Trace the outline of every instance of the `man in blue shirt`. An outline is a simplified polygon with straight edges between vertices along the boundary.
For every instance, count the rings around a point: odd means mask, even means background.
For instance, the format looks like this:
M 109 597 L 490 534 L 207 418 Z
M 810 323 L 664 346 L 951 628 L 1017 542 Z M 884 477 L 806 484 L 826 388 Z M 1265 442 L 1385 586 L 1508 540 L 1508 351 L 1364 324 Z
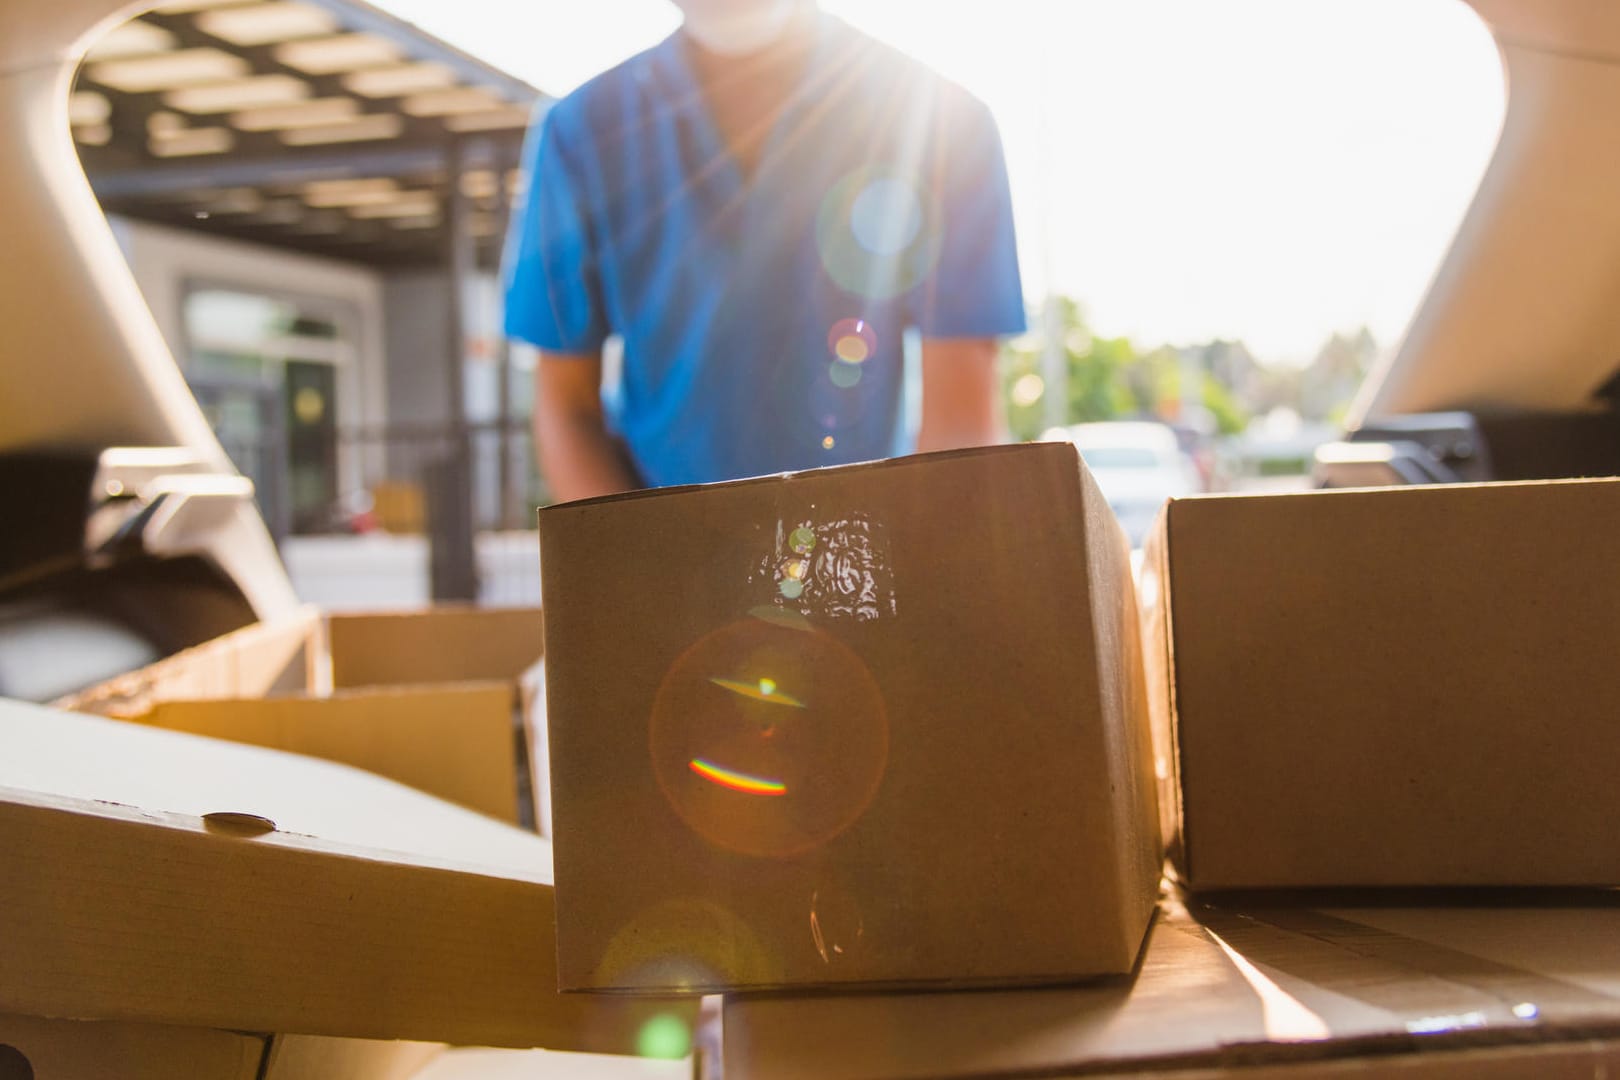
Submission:
M 712 481 L 998 441 L 1004 431 L 996 363 L 996 337 L 1023 330 L 1024 318 L 1006 172 L 995 123 L 982 103 L 917 63 L 816 9 L 813 0 L 675 0 L 686 15 L 681 29 L 658 45 L 599 76 L 549 109 L 526 147 L 527 193 L 515 217 L 506 255 L 506 332 L 540 348 L 534 425 L 541 467 L 555 498 L 569 500 L 639 487 Z M 904 335 L 920 334 L 921 410 L 915 435 L 906 422 Z M 602 388 L 602 345 L 614 333 L 622 338 L 623 368 L 617 387 Z

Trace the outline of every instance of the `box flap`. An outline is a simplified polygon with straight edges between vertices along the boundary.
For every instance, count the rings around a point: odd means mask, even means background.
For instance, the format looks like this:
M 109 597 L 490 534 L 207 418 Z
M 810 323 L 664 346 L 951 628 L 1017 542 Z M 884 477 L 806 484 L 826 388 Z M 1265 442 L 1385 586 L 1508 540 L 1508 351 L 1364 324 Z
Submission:
M 490 680 L 514 681 L 538 661 L 543 653 L 543 619 L 539 608 L 477 608 L 448 605 L 411 612 L 354 613 L 330 615 L 327 626 L 331 657 L 331 677 L 333 688 Z
M 609 1001 L 557 994 L 549 845 L 535 836 L 358 770 L 289 754 L 0 701 L 0 911 L 6 912 L 6 933 L 0 936 L 0 1009 L 36 1015 L 122 1019 L 234 1029 L 633 1053 L 640 1024 L 667 1013 L 690 1025 L 693 1009 L 662 1002 Z
M 515 689 L 503 684 L 474 684 L 344 691 L 327 698 L 290 697 L 244 700 L 162 702 L 130 720 L 156 727 L 311 756 L 364 769 L 465 807 L 513 823 L 519 820 L 516 778 L 518 764 L 512 717 Z

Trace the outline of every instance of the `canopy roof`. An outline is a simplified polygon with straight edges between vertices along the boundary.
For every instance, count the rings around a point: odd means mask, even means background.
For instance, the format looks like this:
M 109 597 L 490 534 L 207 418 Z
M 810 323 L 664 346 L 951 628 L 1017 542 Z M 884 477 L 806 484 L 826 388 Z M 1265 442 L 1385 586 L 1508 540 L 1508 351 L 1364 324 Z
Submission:
M 452 176 L 469 212 L 459 216 L 486 255 L 498 246 L 506 193 L 511 189 L 524 130 L 547 96 L 521 81 L 360 0 L 176 0 L 113 30 L 93 47 L 79 70 L 70 103 L 70 119 L 86 173 L 107 212 L 378 265 L 443 263 Z

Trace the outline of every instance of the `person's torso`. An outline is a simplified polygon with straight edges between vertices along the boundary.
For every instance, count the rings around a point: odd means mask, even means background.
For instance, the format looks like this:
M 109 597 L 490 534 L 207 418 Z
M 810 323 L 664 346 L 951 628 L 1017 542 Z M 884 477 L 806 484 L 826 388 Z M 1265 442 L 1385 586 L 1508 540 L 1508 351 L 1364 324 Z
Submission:
M 601 78 L 559 108 L 578 108 L 588 221 L 608 324 L 624 343 L 623 379 L 608 401 L 611 415 L 649 483 L 660 485 L 713 480 L 876 458 L 905 449 L 901 399 L 905 378 L 904 332 L 914 320 L 914 297 L 939 256 L 941 222 L 933 178 L 938 149 L 933 111 L 941 82 L 921 67 L 825 16 L 798 88 L 764 139 L 751 176 L 729 152 L 687 61 L 679 34 Z

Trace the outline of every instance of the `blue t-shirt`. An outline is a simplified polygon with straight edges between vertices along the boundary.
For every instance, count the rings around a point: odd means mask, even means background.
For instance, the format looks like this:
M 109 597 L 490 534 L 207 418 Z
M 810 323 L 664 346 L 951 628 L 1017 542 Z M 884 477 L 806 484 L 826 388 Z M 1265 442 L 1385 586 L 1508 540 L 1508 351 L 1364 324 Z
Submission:
M 901 339 L 908 327 L 939 338 L 988 337 L 1022 331 L 1024 314 L 1006 170 L 996 126 L 982 103 L 909 58 L 822 14 L 807 70 L 748 177 L 727 151 L 687 59 L 681 32 L 591 81 L 548 109 L 525 147 L 527 191 L 514 218 L 506 254 L 506 333 L 551 352 L 594 354 L 611 333 L 623 338 L 623 378 L 605 401 L 609 425 L 624 440 L 645 482 L 655 486 L 713 481 L 885 457 L 914 448 L 902 416 L 905 369 Z

